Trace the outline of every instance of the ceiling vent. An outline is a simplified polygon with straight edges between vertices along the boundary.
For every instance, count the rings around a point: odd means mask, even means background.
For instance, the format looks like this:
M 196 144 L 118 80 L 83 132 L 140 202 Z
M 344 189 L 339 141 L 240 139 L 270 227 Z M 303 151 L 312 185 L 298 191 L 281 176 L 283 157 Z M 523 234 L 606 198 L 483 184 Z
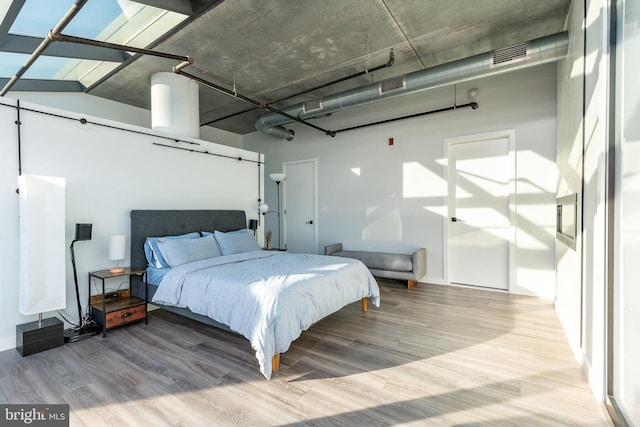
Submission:
M 529 43 L 522 43 L 520 44 L 493 51 L 491 58 L 491 68 L 527 60 L 530 56 Z
M 402 76 L 390 79 L 380 82 L 380 94 L 384 94 L 390 92 L 406 88 L 406 81 L 405 76 Z
M 303 114 L 320 111 L 322 110 L 322 102 L 319 98 L 319 100 L 312 100 L 304 103 L 303 106 Z

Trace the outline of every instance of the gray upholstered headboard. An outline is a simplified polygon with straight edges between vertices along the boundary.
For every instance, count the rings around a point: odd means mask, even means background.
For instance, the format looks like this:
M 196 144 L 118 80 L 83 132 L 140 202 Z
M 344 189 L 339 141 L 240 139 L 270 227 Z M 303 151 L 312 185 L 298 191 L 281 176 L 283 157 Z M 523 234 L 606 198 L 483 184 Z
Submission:
M 157 237 L 184 234 L 189 232 L 210 231 L 218 230 L 224 232 L 247 228 L 247 224 L 245 212 L 240 210 L 131 210 L 131 266 L 143 268 L 147 266 L 147 262 L 144 252 L 144 242 L 147 237 Z M 142 281 L 136 280 L 139 276 L 132 276 L 132 295 L 137 296 L 144 295 L 144 287 L 140 286 Z

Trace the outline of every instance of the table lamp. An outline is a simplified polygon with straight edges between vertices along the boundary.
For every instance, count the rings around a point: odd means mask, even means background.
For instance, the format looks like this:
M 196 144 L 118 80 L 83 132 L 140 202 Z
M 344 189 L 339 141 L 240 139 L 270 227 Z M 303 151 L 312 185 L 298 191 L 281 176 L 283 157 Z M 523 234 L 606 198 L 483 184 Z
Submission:
M 116 266 L 108 271 L 114 274 L 124 273 L 124 268 L 118 266 L 118 261 L 125 259 L 126 243 L 126 235 L 111 235 L 109 242 L 109 259 L 116 261 Z

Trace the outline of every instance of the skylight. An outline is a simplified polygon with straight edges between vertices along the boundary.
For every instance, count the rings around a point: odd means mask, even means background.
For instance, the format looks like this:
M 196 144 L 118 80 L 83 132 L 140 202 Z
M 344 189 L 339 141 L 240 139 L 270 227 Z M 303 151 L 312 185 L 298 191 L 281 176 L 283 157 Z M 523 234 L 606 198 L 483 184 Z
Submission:
M 142 48 L 147 47 L 183 21 L 189 16 L 128 0 L 89 0 L 64 30 L 64 34 Z M 26 0 L 7 32 L 6 27 L 0 35 L 0 78 L 10 79 L 20 69 L 34 49 L 65 15 L 74 4 L 75 0 Z M 122 53 L 106 59 L 91 47 L 66 44 L 63 49 L 54 42 L 35 62 L 24 75 L 23 79 L 77 80 L 87 88 L 120 65 L 128 56 Z M 0 20 L 6 21 L 11 2 L 7 0 L 0 0 Z

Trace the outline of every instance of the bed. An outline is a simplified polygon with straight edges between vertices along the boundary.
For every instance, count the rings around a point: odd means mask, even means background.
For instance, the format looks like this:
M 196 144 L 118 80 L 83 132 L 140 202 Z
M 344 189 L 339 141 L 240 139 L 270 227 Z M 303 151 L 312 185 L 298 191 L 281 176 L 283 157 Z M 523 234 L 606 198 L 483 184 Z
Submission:
M 262 374 L 268 379 L 279 368 L 280 354 L 286 352 L 294 340 L 314 323 L 347 305 L 360 300 L 364 312 L 368 301 L 379 307 L 380 295 L 378 285 L 366 266 L 359 261 L 347 258 L 260 250 L 252 235 L 246 229 L 247 223 L 244 211 L 232 210 L 132 210 L 131 215 L 131 266 L 148 268 L 147 276 L 148 284 L 137 277 L 132 278 L 132 294 L 162 308 L 207 324 L 243 335 L 252 345 Z M 166 259 L 158 260 L 158 253 L 164 254 Z M 212 248 L 211 241 L 216 242 L 217 250 Z

